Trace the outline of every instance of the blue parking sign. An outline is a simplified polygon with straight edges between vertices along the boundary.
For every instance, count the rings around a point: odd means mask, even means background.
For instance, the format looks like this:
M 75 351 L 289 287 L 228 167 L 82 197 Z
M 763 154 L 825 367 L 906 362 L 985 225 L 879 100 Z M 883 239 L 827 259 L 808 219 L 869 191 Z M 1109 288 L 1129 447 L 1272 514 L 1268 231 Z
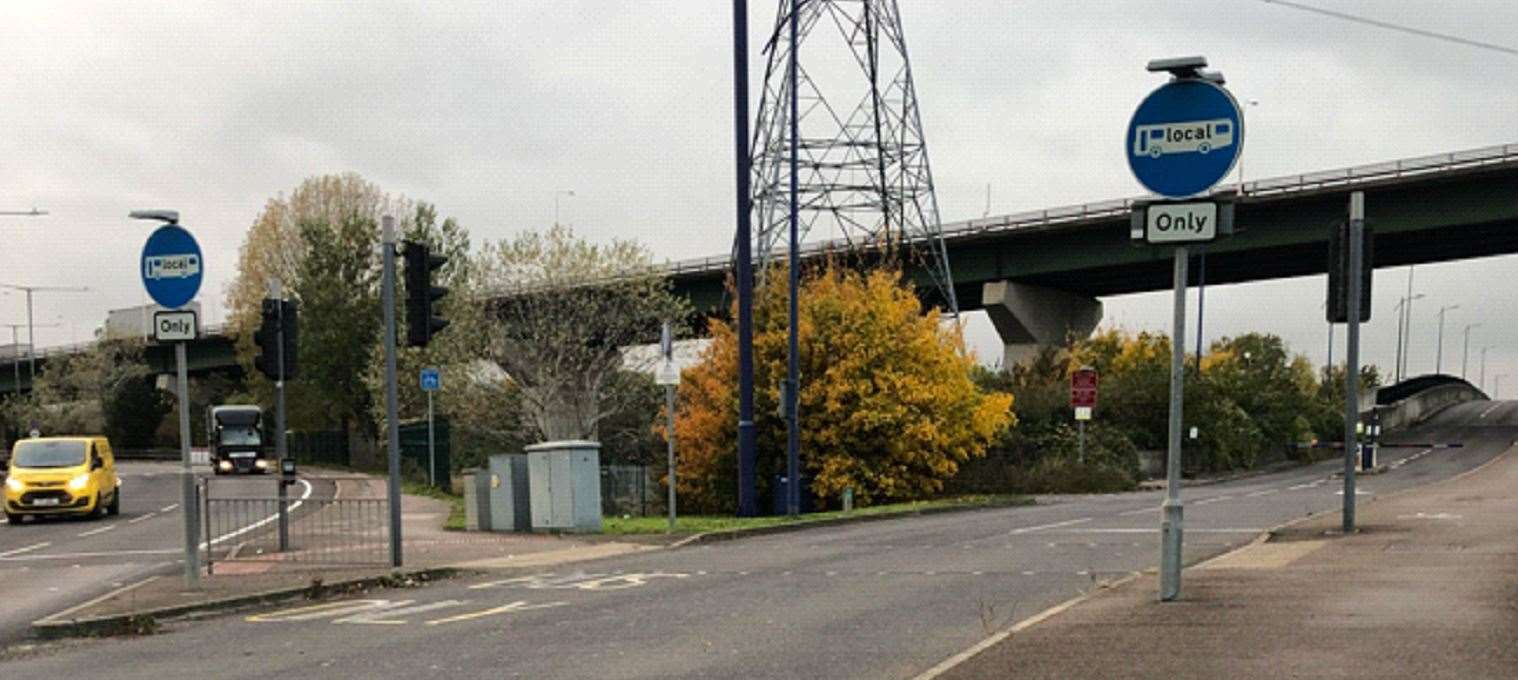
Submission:
M 435 368 L 423 368 L 420 373 L 420 386 L 423 391 L 439 391 L 441 388 L 441 380 L 440 371 Z
M 1207 192 L 1230 172 L 1239 157 L 1243 141 L 1243 120 L 1237 103 L 1227 90 L 1214 83 L 1195 78 L 1175 80 L 1158 88 L 1144 99 L 1131 119 L 1125 140 L 1126 155 L 1131 170 L 1140 183 L 1150 191 L 1169 198 L 1186 198 Z
M 161 227 L 151 234 L 142 251 L 140 262 L 140 271 L 145 289 L 154 302 L 165 308 L 176 309 L 185 305 L 195 298 L 203 279 L 203 263 L 201 250 L 192 235 L 186 230 L 176 224 L 169 224 Z

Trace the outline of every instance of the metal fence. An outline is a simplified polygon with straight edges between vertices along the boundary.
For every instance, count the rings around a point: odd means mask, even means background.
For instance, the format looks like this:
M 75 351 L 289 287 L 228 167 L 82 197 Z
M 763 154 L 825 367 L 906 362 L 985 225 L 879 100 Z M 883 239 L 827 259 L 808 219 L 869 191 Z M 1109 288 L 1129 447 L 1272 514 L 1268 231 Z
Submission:
M 279 496 L 279 477 L 211 478 L 203 480 L 200 488 L 207 567 L 213 574 L 217 564 L 257 562 L 306 566 L 352 566 L 389 564 L 389 507 L 383 492 L 384 480 L 362 477 L 302 477 L 287 486 L 284 499 Z

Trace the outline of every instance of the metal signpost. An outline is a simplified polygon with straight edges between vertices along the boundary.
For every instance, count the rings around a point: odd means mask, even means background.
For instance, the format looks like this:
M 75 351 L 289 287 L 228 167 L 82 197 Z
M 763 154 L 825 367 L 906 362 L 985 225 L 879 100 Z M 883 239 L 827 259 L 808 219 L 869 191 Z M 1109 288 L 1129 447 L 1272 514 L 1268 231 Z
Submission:
M 441 389 L 441 376 L 439 370 L 435 368 L 423 368 L 420 373 L 420 386 L 427 396 L 428 448 L 429 463 L 428 474 L 429 485 L 436 486 L 435 473 L 435 441 L 434 418 L 434 393 Z
M 668 451 L 667 457 L 668 473 L 668 512 L 669 530 L 673 533 L 676 523 L 676 460 L 675 437 L 675 393 L 680 380 L 680 374 L 673 361 L 673 339 L 671 323 L 666 321 L 662 326 L 661 347 L 663 363 L 656 376 L 656 384 L 663 386 L 665 390 L 667 418 L 667 426 L 666 435 Z
M 195 298 L 203 279 L 202 253 L 193 236 L 179 225 L 177 211 L 133 211 L 129 216 L 139 219 L 154 219 L 166 222 L 150 236 L 142 249 L 139 266 L 144 286 L 154 303 L 172 310 L 179 310 Z M 195 312 L 182 310 L 167 314 L 155 315 L 154 332 L 159 341 L 173 341 L 175 351 L 181 458 L 181 480 L 185 557 L 184 561 L 186 585 L 191 588 L 199 587 L 198 522 L 199 518 L 190 453 L 190 430 L 185 342 L 194 339 L 197 331 Z
M 1085 445 L 1085 426 L 1087 421 L 1091 419 L 1097 402 L 1099 377 L 1095 369 L 1088 366 L 1082 368 L 1071 374 L 1071 406 L 1074 410 L 1074 416 L 1078 424 L 1079 434 L 1078 460 L 1084 463 Z
M 1348 230 L 1348 259 L 1346 277 L 1345 303 L 1347 318 L 1346 374 L 1345 446 L 1342 530 L 1346 535 L 1355 531 L 1355 469 L 1358 463 L 1359 397 L 1359 340 L 1362 315 L 1361 298 L 1364 219 L 1364 193 L 1356 191 L 1350 195 Z
M 1209 242 L 1232 231 L 1232 205 L 1201 197 L 1228 174 L 1239 157 L 1244 134 L 1241 110 L 1217 73 L 1202 71 L 1208 65 L 1202 56 L 1150 61 L 1149 72 L 1168 72 L 1173 79 L 1148 95 L 1138 107 L 1127 128 L 1124 144 L 1129 167 L 1142 185 L 1163 199 L 1135 207 L 1130 235 L 1133 240 L 1174 248 L 1174 299 L 1166 498 L 1163 505 L 1160 600 L 1170 601 L 1179 597 L 1182 560 L 1183 508 L 1179 493 L 1180 482 L 1184 371 L 1185 289 L 1187 284 L 1188 244 Z
M 395 268 L 396 248 L 395 218 L 386 214 L 382 219 L 382 284 L 383 336 L 385 371 L 386 422 L 388 458 L 387 500 L 389 507 L 389 532 L 391 567 L 402 567 L 401 505 L 399 480 L 400 464 L 396 370 Z

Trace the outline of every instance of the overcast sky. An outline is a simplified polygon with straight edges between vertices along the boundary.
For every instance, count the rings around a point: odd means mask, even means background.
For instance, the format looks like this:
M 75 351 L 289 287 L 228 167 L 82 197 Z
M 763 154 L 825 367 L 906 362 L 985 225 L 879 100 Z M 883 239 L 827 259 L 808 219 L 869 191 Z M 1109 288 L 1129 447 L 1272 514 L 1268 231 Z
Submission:
M 354 170 L 390 192 L 432 202 L 483 241 L 552 223 L 557 193 L 561 219 L 594 238 L 635 237 L 669 260 L 727 252 L 732 235 L 731 16 L 726 0 L 495 2 L 91 2 L 8 0 L 0 10 L 0 210 L 43 208 L 47 218 L 0 217 L 0 283 L 89 286 L 88 294 L 38 294 L 36 314 L 39 346 L 87 339 L 108 310 L 145 302 L 135 264 L 150 225 L 124 218 L 131 208 L 176 207 L 202 244 L 208 274 L 201 298 L 215 323 L 244 233 L 266 201 L 312 175 Z M 1142 70 L 1149 58 L 1204 53 L 1247 103 L 1246 180 L 1518 141 L 1518 57 L 1344 22 L 1253 0 L 900 0 L 943 217 L 948 222 L 984 213 L 1003 213 L 1141 195 L 1121 156 L 1124 128 L 1135 104 L 1162 80 Z M 1412 370 L 1433 369 L 1437 306 L 1458 304 L 1447 325 L 1445 366 L 1458 372 L 1463 324 L 1481 321 L 1471 345 L 1493 345 L 1487 374 L 1510 373 L 1518 395 L 1518 298 L 1509 293 L 1518 261 L 1506 256 L 1418 268 Z M 1270 330 L 1319 363 L 1326 347 L 1322 277 L 1209 288 L 1206 337 Z M 1518 4 L 1509 0 L 1308 0 L 1314 5 L 1518 48 Z M 1405 283 L 1406 270 L 1378 270 L 1374 320 L 1365 333 L 1365 357 L 1390 365 L 1394 346 L 1393 306 Z M 1166 294 L 1108 298 L 1106 322 L 1132 329 L 1164 329 L 1170 316 Z M 990 324 L 977 313 L 970 326 L 974 344 L 988 360 L 1001 354 Z M 773 18 L 775 2 L 752 0 L 750 21 L 756 48 Z M 0 323 L 25 322 L 23 298 L 0 295 Z M 757 52 L 750 60 L 756 91 L 764 64 Z

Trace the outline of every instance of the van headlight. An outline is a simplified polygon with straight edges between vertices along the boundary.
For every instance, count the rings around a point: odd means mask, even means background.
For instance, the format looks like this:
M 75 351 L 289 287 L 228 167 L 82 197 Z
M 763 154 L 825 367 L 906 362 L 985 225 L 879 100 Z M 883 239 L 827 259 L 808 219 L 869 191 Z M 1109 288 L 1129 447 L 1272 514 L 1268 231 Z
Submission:
M 19 493 L 24 491 L 26 487 L 22 481 L 14 477 L 7 477 L 5 484 L 7 489 Z
M 72 491 L 79 491 L 84 489 L 89 483 L 89 473 L 81 473 L 70 479 L 67 484 L 67 488 Z

